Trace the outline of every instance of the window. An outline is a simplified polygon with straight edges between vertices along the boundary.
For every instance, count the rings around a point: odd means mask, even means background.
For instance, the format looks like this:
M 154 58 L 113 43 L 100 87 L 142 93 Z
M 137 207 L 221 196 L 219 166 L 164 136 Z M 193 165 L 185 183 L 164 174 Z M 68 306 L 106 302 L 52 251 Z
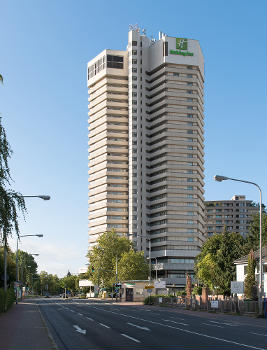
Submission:
M 179 76 L 179 73 L 173 73 L 173 76 Z
M 132 72 L 135 73 L 137 73 L 137 68 L 132 68 Z
M 188 79 L 189 78 L 192 78 L 194 76 L 191 74 L 187 74 Z
M 132 46 L 137 46 L 137 41 L 132 41 Z
M 132 53 L 132 55 L 137 55 L 137 50 L 133 50 Z
M 107 55 L 107 67 L 110 68 L 123 69 L 123 57 L 121 56 Z
M 132 59 L 132 64 L 137 64 L 137 59 Z

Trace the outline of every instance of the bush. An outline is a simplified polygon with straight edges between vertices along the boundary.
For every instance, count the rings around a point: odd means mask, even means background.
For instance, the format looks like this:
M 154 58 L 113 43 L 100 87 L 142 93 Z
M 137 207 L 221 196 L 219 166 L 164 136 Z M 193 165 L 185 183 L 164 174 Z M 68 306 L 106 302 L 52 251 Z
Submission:
M 5 293 L 3 288 L 0 288 L 0 312 L 4 312 L 10 308 L 13 304 L 15 300 L 15 293 L 13 288 L 8 288 L 6 293 Z M 5 307 L 6 304 L 6 309 Z
M 150 296 L 146 297 L 144 301 L 144 305 L 154 305 L 155 301 L 158 297 L 159 296 Z

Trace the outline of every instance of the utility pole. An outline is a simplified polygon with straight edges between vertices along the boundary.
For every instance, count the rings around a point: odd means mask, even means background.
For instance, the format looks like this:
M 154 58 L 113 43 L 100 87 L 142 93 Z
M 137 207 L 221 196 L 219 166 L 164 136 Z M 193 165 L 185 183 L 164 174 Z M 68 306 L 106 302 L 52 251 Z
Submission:
M 118 286 L 117 287 L 118 281 L 118 257 L 116 254 L 116 285 L 115 283 L 116 287 L 116 293 L 115 291 L 116 297 L 116 303 L 118 298 L 117 294 L 117 290 Z

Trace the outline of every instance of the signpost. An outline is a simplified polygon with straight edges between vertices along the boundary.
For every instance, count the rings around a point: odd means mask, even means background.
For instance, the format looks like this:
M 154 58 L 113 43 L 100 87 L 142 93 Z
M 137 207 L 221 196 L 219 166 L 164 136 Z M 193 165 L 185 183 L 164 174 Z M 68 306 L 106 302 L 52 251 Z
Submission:
M 153 286 L 155 285 L 146 285 L 145 288 L 146 289 L 150 290 L 156 287 Z
M 219 304 L 218 300 L 211 300 L 210 302 L 211 308 L 215 308 L 218 309 L 219 305 Z
M 244 292 L 244 282 L 236 281 L 231 281 L 231 294 L 243 294 Z
M 154 286 L 156 286 L 154 287 L 158 289 L 162 289 L 166 288 L 166 281 L 155 281 Z

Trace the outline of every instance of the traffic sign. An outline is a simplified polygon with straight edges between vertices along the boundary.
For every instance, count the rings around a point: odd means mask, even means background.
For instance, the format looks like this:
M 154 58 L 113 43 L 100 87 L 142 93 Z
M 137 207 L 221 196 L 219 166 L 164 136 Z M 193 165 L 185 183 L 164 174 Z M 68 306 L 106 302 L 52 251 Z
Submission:
M 147 289 L 148 293 L 150 294 L 152 291 L 152 289 Z
M 153 289 L 154 287 L 154 285 L 147 285 L 146 284 L 145 289 Z

